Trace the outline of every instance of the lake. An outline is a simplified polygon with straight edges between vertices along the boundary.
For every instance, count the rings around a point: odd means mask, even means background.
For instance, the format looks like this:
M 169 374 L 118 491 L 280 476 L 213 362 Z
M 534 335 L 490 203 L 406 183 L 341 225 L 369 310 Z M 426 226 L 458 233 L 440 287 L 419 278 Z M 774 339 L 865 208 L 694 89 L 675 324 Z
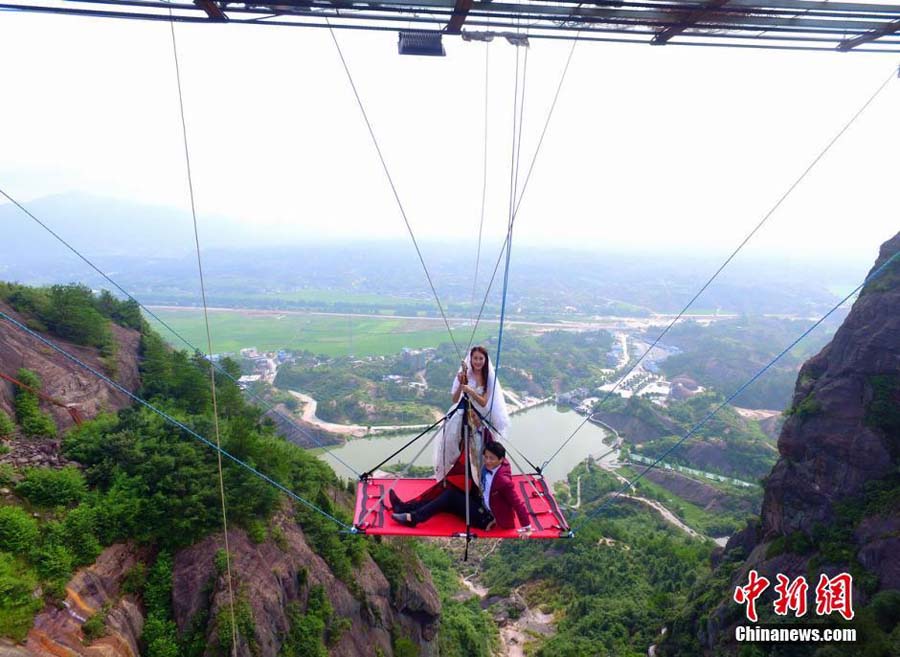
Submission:
M 512 415 L 507 451 L 525 470 L 531 470 L 526 462 L 510 445 L 514 445 L 519 451 L 536 465 L 540 466 L 572 433 L 586 418 L 570 410 L 547 404 Z M 572 469 L 589 455 L 597 457 L 610 451 L 604 439 L 612 435 L 600 427 L 588 422 L 575 435 L 565 448 L 553 459 L 544 472 L 546 478 L 551 481 L 563 480 Z M 405 444 L 416 434 L 410 433 L 381 437 L 351 439 L 346 444 L 329 451 L 360 472 L 370 469 Z M 407 463 L 423 447 L 431 436 L 425 435 L 393 459 L 393 463 Z M 332 466 L 338 476 L 351 479 L 357 478 L 350 470 L 336 460 L 323 453 L 319 457 Z M 415 461 L 415 465 L 432 466 L 432 447 L 430 444 Z M 513 463 L 513 472 L 518 470 Z

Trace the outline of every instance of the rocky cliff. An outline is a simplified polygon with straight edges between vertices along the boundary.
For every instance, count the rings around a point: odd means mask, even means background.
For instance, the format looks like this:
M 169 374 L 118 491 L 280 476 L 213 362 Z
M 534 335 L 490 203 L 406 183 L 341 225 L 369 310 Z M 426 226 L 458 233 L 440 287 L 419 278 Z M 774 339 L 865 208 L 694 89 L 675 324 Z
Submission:
M 778 574 L 811 578 L 809 603 L 814 610 L 814 588 L 820 572 L 830 576 L 847 571 L 854 576 L 853 597 L 855 606 L 864 607 L 877 593 L 900 588 L 900 487 L 896 478 L 900 461 L 900 258 L 895 258 L 879 277 L 868 282 L 830 344 L 803 365 L 797 380 L 792 405 L 778 440 L 779 458 L 766 482 L 760 521 L 731 538 L 707 587 L 718 587 L 718 598 L 695 602 L 674 625 L 674 633 L 662 651 L 669 655 L 680 654 L 686 645 L 698 645 L 705 654 L 738 654 L 732 629 L 739 622 L 746 623 L 741 608 L 730 600 L 735 586 L 746 584 L 748 571 L 754 569 L 774 583 Z M 900 233 L 883 245 L 873 272 L 900 251 Z
M 243 529 L 230 528 L 229 540 L 235 592 L 250 618 L 241 623 L 237 653 L 242 657 L 277 657 L 292 627 L 291 609 L 305 613 L 312 590 L 322 590 L 341 629 L 329 637 L 328 653 L 347 657 L 380 655 L 391 657 L 398 645 L 408 652 L 411 643 L 421 657 L 437 655 L 436 631 L 442 608 L 429 574 L 414 556 L 407 559 L 402 573 L 393 573 L 391 582 L 367 553 L 350 577 L 338 578 L 323 558 L 316 553 L 286 500 L 270 521 L 264 542 L 254 543 Z M 94 563 L 77 571 L 65 588 L 64 597 L 40 611 L 22 645 L 0 639 L 0 657 L 138 657 L 143 649 L 141 636 L 147 616 L 142 595 L 126 583 L 136 565 L 150 566 L 156 558 L 154 547 L 123 543 L 106 547 Z M 220 532 L 173 554 L 171 607 L 179 632 L 199 636 L 206 656 L 224 654 L 220 639 L 221 620 L 228 611 L 227 583 L 216 563 L 224 538 Z M 7 322 L 0 321 L 0 371 L 13 376 L 19 368 L 26 367 L 41 376 L 44 392 L 66 404 L 76 404 L 87 420 L 104 411 L 116 411 L 129 405 L 130 400 L 50 348 Z M 15 438 L 7 443 L 12 449 L 0 458 L 18 468 L 36 466 L 58 466 L 65 462 L 59 451 L 59 439 Z M 112 326 L 117 347 L 114 379 L 132 391 L 140 384 L 138 366 L 139 332 Z M 96 350 L 50 338 L 66 350 L 103 373 L 106 365 Z M 73 424 L 67 411 L 42 402 L 41 408 L 52 413 L 61 434 Z M 11 384 L 0 382 L 0 407 L 13 415 L 14 389 Z M 3 312 L 21 319 L 9 306 L 1 305 Z M 4 488 L 5 502 L 15 499 Z M 95 622 L 90 630 L 84 624 L 93 617 Z M 40 588 L 33 595 L 42 597 Z
M 336 616 L 350 622 L 330 649 L 330 654 L 350 657 L 394 654 L 394 639 L 402 635 L 418 646 L 421 657 L 437 655 L 436 633 L 441 607 L 429 575 L 417 561 L 410 566 L 398 591 L 394 591 L 376 564 L 367 556 L 355 574 L 358 589 L 337 579 L 323 560 L 310 549 L 302 530 L 286 511 L 273 520 L 272 527 L 280 527 L 279 540 L 253 544 L 242 530 L 229 530 L 234 586 L 240 605 L 249 605 L 252 618 L 250 629 L 239 635 L 238 656 L 276 657 L 291 626 L 288 610 L 294 602 L 304 611 L 311 588 L 323 587 Z M 59 606 L 48 607 L 38 615 L 23 647 L 0 643 L 0 657 L 137 657 L 140 653 L 144 614 L 140 598 L 123 590 L 123 581 L 137 562 L 152 562 L 153 551 L 130 544 L 117 544 L 106 549 L 92 566 L 80 570 L 66 587 L 66 597 Z M 215 618 L 229 612 L 229 597 L 225 577 L 216 569 L 216 554 L 223 546 L 223 535 L 214 535 L 174 555 L 172 603 L 175 621 L 182 635 L 200 625 L 208 656 L 222 654 Z M 84 622 L 98 612 L 106 615 L 105 635 L 93 640 L 86 639 Z
M 21 367 L 35 372 L 42 380 L 44 393 L 68 405 L 75 405 L 85 417 L 92 417 L 102 411 L 114 412 L 130 404 L 130 399 L 50 347 L 5 320 L 0 320 L 0 372 L 13 377 Z M 109 376 L 128 390 L 135 391 L 139 385 L 138 354 L 141 333 L 111 323 L 110 328 L 117 346 L 114 371 L 109 373 L 96 348 L 81 346 L 53 336 L 45 337 L 96 370 Z M 64 408 L 42 402 L 41 407 L 52 415 L 61 432 L 72 426 L 73 420 Z M 0 409 L 14 416 L 13 402 L 15 393 L 15 385 L 0 379 Z M 29 320 L 1 301 L 0 310 L 26 325 Z

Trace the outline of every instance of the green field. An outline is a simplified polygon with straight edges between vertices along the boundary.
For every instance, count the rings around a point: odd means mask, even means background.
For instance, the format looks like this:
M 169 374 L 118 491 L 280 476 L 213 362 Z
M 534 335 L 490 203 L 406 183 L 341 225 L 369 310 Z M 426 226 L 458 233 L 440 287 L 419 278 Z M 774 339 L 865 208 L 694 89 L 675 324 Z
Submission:
M 309 351 L 330 356 L 347 356 L 389 355 L 397 353 L 404 347 L 414 348 L 435 347 L 444 342 L 449 342 L 449 336 L 442 322 L 416 319 L 384 318 L 243 310 L 211 310 L 209 314 L 213 348 L 215 353 L 236 352 L 243 348 L 254 347 L 266 351 L 281 349 Z M 194 309 L 178 310 L 154 309 L 154 313 L 192 344 L 205 352 L 206 338 L 202 311 Z M 179 349 L 186 345 L 154 320 L 147 318 L 168 342 Z M 454 326 L 454 334 L 458 343 L 467 344 L 472 326 Z M 497 331 L 496 323 L 480 326 L 475 341 L 483 340 Z

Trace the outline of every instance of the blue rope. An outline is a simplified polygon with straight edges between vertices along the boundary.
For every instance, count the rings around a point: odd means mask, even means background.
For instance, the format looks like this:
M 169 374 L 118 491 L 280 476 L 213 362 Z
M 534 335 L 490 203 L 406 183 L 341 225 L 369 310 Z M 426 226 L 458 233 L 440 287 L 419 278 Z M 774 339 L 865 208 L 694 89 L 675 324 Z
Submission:
M 74 247 L 3 190 L 0 188 L 0 195 L 2 195 L 43 228 L 125 296 L 136 304 L 146 313 L 164 327 L 190 349 L 194 352 L 202 354 L 201 350 L 191 343 L 161 318 L 143 304 Z M 308 432 L 291 418 L 282 413 L 260 396 L 248 391 L 246 395 L 296 428 L 302 434 L 313 441 L 321 448 L 328 447 L 312 434 Z M 354 473 L 358 477 L 362 474 L 332 452 L 327 450 L 324 453 L 330 456 Z M 217 371 L 236 384 L 239 382 L 226 369 L 212 361 L 210 353 L 210 360 Z
M 242 460 L 216 445 L 170 415 L 143 399 L 132 393 L 127 389 L 60 347 L 32 330 L 4 312 L 0 309 L 0 318 L 4 319 L 51 348 L 121 392 L 184 431 L 197 440 L 201 442 L 250 472 L 269 483 L 292 498 L 336 523 L 351 532 L 353 528 L 297 494 Z
M 717 407 L 691 428 L 686 434 L 667 450 L 628 484 L 623 486 L 605 500 L 594 510 L 580 519 L 585 520 L 595 515 L 613 500 L 639 480 L 648 472 L 659 464 L 662 460 L 694 434 L 724 407 L 751 385 L 778 361 L 864 287 L 868 283 L 883 273 L 890 264 L 900 257 L 900 251 L 898 251 L 873 272 L 857 287 L 839 302 L 768 363 Z

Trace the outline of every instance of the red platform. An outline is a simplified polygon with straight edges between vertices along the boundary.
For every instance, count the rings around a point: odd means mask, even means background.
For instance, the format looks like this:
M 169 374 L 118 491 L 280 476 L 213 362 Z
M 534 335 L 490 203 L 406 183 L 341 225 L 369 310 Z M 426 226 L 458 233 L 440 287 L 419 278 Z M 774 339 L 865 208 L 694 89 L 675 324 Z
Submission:
M 362 533 L 374 535 L 414 536 L 429 537 L 466 537 L 465 519 L 450 513 L 441 513 L 414 527 L 395 522 L 391 516 L 392 511 L 387 493 L 392 486 L 395 493 L 403 500 L 411 500 L 436 483 L 435 479 L 417 479 L 371 478 L 358 483 L 355 513 L 355 527 Z M 569 535 L 569 527 L 545 481 L 542 476 L 521 474 L 512 476 L 515 489 L 523 500 L 530 515 L 533 529 L 530 538 L 561 538 Z M 516 529 L 493 529 L 489 531 L 471 528 L 471 536 L 478 538 L 520 538 Z

